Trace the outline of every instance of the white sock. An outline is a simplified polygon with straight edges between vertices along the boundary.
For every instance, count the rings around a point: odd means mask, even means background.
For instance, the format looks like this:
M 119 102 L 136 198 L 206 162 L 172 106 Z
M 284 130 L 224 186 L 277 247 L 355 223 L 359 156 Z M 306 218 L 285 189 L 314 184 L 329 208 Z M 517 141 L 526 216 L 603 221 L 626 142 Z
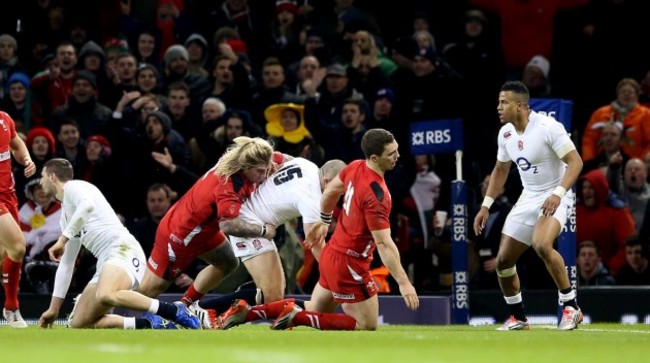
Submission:
M 151 304 L 148 310 L 148 312 L 155 314 L 157 314 L 159 307 L 160 302 L 156 299 L 152 299 Z
M 136 327 L 135 321 L 136 321 L 135 317 L 124 317 L 123 324 L 123 328 L 126 329 L 135 329 Z
M 507 304 L 510 305 L 516 304 L 521 302 L 523 301 L 521 292 L 516 295 L 512 296 L 504 296 L 504 298 Z

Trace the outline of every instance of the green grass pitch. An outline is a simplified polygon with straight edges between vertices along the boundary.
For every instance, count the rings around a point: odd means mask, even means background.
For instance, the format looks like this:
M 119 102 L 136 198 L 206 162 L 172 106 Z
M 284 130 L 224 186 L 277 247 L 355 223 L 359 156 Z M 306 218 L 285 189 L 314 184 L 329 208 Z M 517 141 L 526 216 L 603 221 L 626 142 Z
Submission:
M 271 331 L 268 325 L 245 325 L 226 331 L 156 330 L 137 331 L 133 330 L 73 330 L 60 326 L 47 330 L 31 326 L 27 329 L 14 329 L 0 325 L 0 340 L 3 362 L 135 362 L 206 362 L 283 363 L 352 362 L 395 363 L 480 362 L 570 363 L 589 362 L 644 362 L 650 355 L 650 325 L 589 324 L 580 326 L 579 330 L 564 332 L 555 330 L 550 326 L 532 326 L 530 331 L 499 332 L 494 325 L 476 326 L 430 326 L 382 325 L 376 332 L 324 332 L 302 327 L 289 331 Z

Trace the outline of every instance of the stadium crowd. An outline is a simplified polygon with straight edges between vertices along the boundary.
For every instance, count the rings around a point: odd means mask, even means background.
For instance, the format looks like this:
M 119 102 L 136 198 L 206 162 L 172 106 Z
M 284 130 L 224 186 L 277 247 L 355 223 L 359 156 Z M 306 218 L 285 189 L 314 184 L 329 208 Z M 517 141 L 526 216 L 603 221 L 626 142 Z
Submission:
M 19 222 L 27 243 L 21 292 L 51 293 L 57 264 L 49 260 L 47 249 L 59 238 L 61 203 L 45 195 L 39 181 L 43 164 L 53 158 L 65 158 L 74 165 L 75 176 L 98 187 L 149 257 L 157 226 L 168 210 L 214 164 L 239 135 L 269 139 L 277 151 L 314 162 L 319 167 L 332 158 L 348 162 L 364 158 L 360 141 L 367 129 L 382 128 L 393 133 L 399 145 L 399 164 L 385 176 L 392 198 L 391 226 L 403 265 L 418 293 L 450 288 L 451 240 L 448 219 L 434 229 L 435 211 L 450 209 L 450 182 L 457 175 L 452 155 L 411 155 L 408 127 L 414 122 L 462 117 L 465 131 L 463 173 L 469 185 L 471 220 L 481 205 L 496 153 L 498 89 L 505 80 L 522 80 L 534 98 L 559 98 L 573 100 L 572 137 L 586 165 L 576 188 L 578 262 L 581 285 L 650 285 L 650 174 L 650 60 L 641 47 L 646 14 L 650 13 L 650 4 L 640 0 L 466 0 L 462 1 L 430 0 L 381 1 L 359 0 L 194 0 L 106 1 L 38 0 L 19 3 L 0 13 L 0 110 L 13 120 L 38 171 L 26 178 L 22 163 L 13 162 L 15 187 L 3 184 L 1 193 L 16 193 L 20 205 Z M 474 288 L 498 289 L 495 260 L 503 223 L 521 188 L 515 171 L 493 206 L 485 229 L 479 237 L 470 233 L 470 271 Z M 311 292 L 319 273 L 310 251 L 291 239 L 305 239 L 299 223 L 280 225 L 275 238 L 279 248 L 297 249 L 300 268 L 288 268 L 288 292 Z M 550 277 L 534 272 L 543 264 L 534 253 L 526 253 L 518 264 L 523 286 L 530 288 L 555 288 Z M 94 274 L 93 255 L 81 249 L 70 291 L 80 291 Z M 377 257 L 372 263 L 381 293 L 397 293 L 397 286 Z M 173 282 L 183 292 L 203 267 L 200 262 Z

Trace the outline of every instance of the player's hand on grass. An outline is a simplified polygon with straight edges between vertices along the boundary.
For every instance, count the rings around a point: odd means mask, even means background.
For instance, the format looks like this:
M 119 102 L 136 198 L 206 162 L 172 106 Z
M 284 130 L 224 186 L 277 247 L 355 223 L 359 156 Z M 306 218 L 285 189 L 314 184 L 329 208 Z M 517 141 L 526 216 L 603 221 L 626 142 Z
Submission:
M 58 311 L 51 309 L 49 309 L 42 313 L 42 314 L 40 318 L 39 319 L 39 326 L 42 328 L 51 328 L 54 322 L 58 316 Z

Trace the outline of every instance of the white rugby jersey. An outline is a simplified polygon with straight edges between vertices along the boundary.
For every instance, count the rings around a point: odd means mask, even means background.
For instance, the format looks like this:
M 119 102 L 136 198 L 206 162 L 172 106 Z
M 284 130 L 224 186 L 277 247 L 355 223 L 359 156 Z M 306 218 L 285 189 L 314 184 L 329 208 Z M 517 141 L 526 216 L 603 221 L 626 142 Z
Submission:
M 82 180 L 71 180 L 66 182 L 63 189 L 64 193 L 62 204 L 63 211 L 60 221 L 62 234 L 70 239 L 79 239 L 80 243 L 88 249 L 99 261 L 109 251 L 112 245 L 130 234 L 120 221 L 112 208 L 99 189 L 92 184 Z
M 250 223 L 269 224 L 277 226 L 299 216 L 303 216 L 303 223 L 314 223 L 320 220 L 320 201 L 322 192 L 320 185 L 319 168 L 312 162 L 303 158 L 296 158 L 283 164 L 282 168 L 275 172 L 254 191 L 250 198 L 245 201 L 240 210 L 240 217 Z
M 512 161 L 517 165 L 524 190 L 530 192 L 540 192 L 549 190 L 558 186 L 566 170 L 566 164 L 560 159 L 576 147 L 561 123 L 550 117 L 531 111 L 529 117 L 529 121 L 523 134 L 519 135 L 513 125 L 509 123 L 501 127 L 498 137 L 498 146 L 497 159 L 502 162 Z

